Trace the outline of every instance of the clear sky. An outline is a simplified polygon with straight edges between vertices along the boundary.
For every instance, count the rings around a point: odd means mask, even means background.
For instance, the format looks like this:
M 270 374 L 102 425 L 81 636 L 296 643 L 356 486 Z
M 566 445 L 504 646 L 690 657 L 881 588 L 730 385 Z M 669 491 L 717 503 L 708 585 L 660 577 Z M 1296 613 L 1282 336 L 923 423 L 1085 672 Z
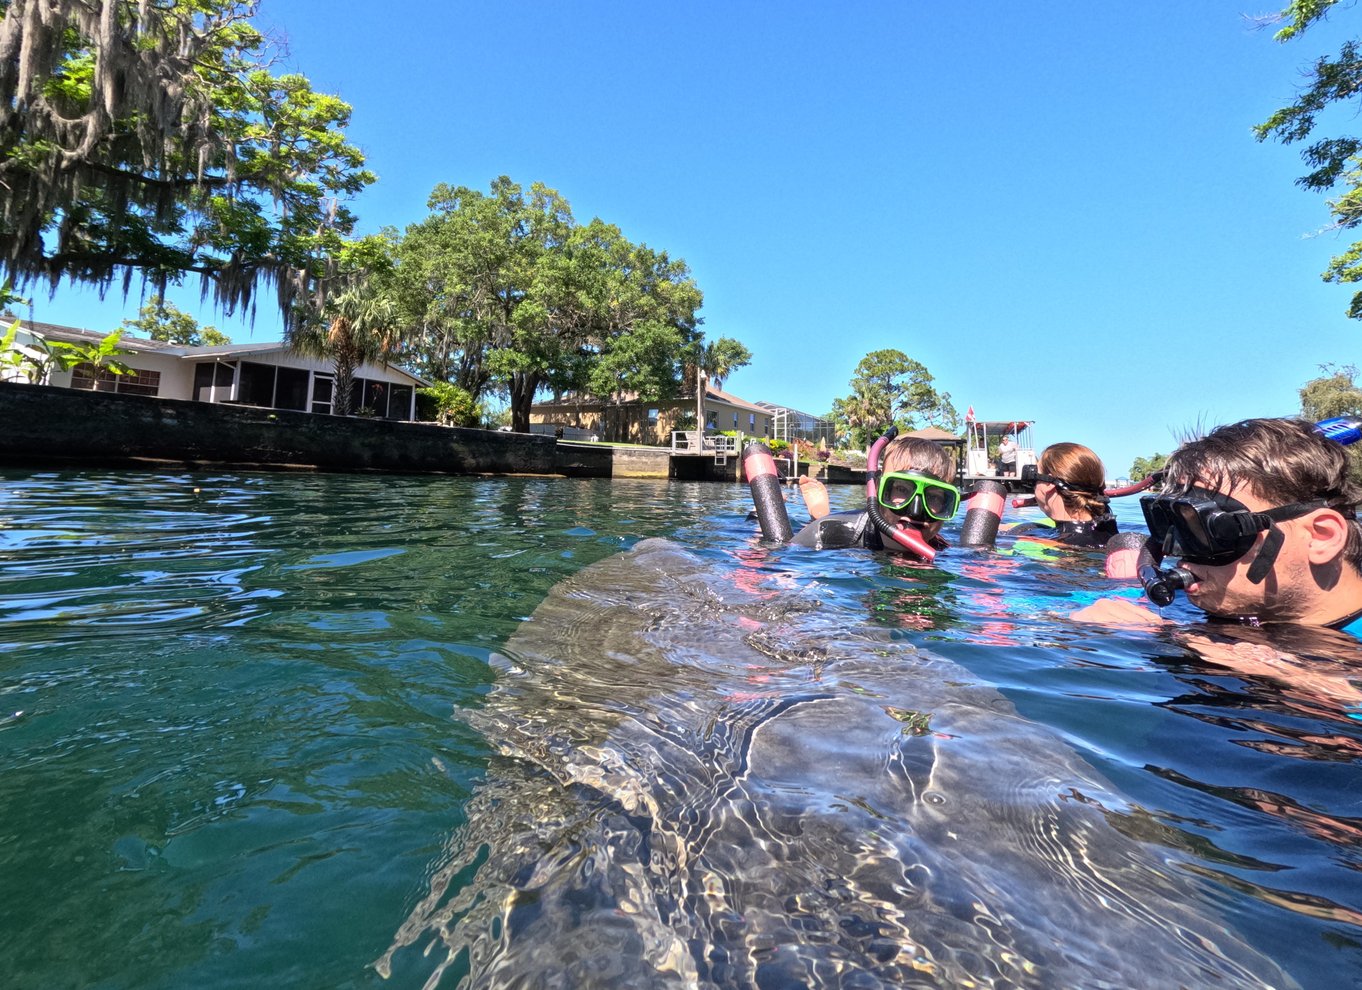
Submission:
M 437 182 L 485 188 L 498 174 L 557 188 L 582 222 L 598 215 L 635 239 L 685 259 L 704 293 L 704 331 L 744 341 L 755 360 L 724 383 L 729 392 L 822 414 L 869 351 L 896 347 L 926 365 L 959 408 L 989 419 L 1034 419 L 1038 445 L 1070 439 L 1095 447 L 1117 478 L 1136 456 L 1168 451 L 1195 425 L 1298 412 L 1297 390 L 1325 362 L 1357 362 L 1362 325 L 1345 317 L 1351 288 L 1324 284 L 1318 275 L 1349 240 L 1329 231 L 1325 199 L 1292 184 L 1305 169 L 1296 149 L 1255 142 L 1250 129 L 1293 98 L 1304 66 L 1362 28 L 1362 12 L 1346 9 L 1284 46 L 1250 19 L 1275 7 L 1246 8 L 1241 0 L 939 3 L 530 2 L 267 0 L 257 23 L 288 41 L 287 65 L 355 106 L 350 134 L 381 179 L 355 203 L 363 233 L 419 221 Z M 37 292 L 35 319 L 112 330 L 141 303 L 62 289 L 53 300 Z M 279 339 L 278 318 L 262 309 L 253 327 L 197 308 L 198 286 L 187 284 L 169 298 L 242 341 Z

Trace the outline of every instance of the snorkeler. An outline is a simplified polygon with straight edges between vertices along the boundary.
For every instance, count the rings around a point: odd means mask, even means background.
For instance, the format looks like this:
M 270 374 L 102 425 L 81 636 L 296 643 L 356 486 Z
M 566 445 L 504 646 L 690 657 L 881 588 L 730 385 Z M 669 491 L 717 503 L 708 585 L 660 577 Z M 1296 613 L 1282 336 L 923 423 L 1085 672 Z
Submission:
M 1177 450 L 1164 469 L 1165 491 L 1140 499 L 1151 534 L 1140 579 L 1153 603 L 1166 606 L 1178 589 L 1210 617 L 1249 624 L 1278 623 L 1331 627 L 1362 639 L 1362 524 L 1355 515 L 1362 491 L 1348 476 L 1349 460 L 1345 448 L 1304 419 L 1252 419 L 1219 428 Z M 1124 599 L 1103 599 L 1073 614 L 1074 619 L 1115 624 L 1162 624 L 1160 617 Z M 1178 557 L 1178 567 L 1159 570 L 1159 557 Z
M 1081 444 L 1065 442 L 1050 445 L 1041 453 L 1037 467 L 1025 466 L 1021 479 L 1034 483 L 1035 502 L 1054 525 L 1026 524 L 1011 531 L 1016 535 L 1044 539 L 1072 547 L 1101 548 L 1118 532 L 1117 523 L 1109 508 L 1109 499 L 1105 492 L 1105 468 L 1095 452 Z
M 815 518 L 794 536 L 793 543 L 822 550 L 858 547 L 906 552 L 929 562 L 947 544 L 938 536 L 942 527 L 957 511 L 962 497 L 959 488 L 945 480 L 955 475 L 954 460 L 941 445 L 917 437 L 896 437 L 893 428 L 872 446 L 867 466 L 867 508 L 828 514 L 826 494 L 820 482 L 801 482 L 801 490 Z M 879 455 L 883 451 L 882 474 Z

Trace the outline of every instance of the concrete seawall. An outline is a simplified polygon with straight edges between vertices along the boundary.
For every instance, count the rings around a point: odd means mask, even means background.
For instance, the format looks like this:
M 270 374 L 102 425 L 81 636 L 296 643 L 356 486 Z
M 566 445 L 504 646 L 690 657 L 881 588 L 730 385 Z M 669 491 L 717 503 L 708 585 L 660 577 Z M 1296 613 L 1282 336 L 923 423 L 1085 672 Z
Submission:
M 712 456 L 675 455 L 665 448 L 634 448 L 556 440 L 552 437 L 381 420 L 337 417 L 229 404 L 218 404 L 0 382 L 0 465 L 27 467 L 53 466 L 228 467 L 253 469 L 514 475 L 521 474 L 606 478 L 642 478 L 741 482 L 740 458 L 731 455 L 722 465 Z M 864 474 L 833 466 L 826 480 L 832 483 L 857 483 Z
M 537 474 L 611 478 L 615 460 L 611 447 L 557 443 L 554 438 L 415 423 L 332 417 L 291 411 L 93 392 L 0 382 L 0 462 L 10 465 L 143 466 L 229 466 L 250 468 L 469 474 Z M 651 461 L 638 457 L 628 458 L 630 476 L 668 477 L 667 451 L 658 451 Z

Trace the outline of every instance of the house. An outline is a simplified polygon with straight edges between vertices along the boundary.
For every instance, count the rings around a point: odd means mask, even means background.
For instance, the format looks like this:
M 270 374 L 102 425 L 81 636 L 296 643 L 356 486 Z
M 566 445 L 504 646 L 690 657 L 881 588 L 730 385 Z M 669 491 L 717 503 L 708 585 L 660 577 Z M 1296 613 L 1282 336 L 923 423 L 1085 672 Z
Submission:
M 672 432 L 694 428 L 695 400 L 693 395 L 648 403 L 629 394 L 603 399 L 568 395 L 560 399 L 531 405 L 530 416 L 532 430 L 537 423 L 584 430 L 608 441 L 670 446 Z M 772 416 L 769 411 L 711 385 L 707 385 L 705 403 L 706 429 L 710 431 L 737 431 L 749 436 L 772 437 Z
M 333 410 L 335 369 L 329 360 L 298 355 L 281 342 L 188 346 L 125 336 L 117 344 L 124 353 L 115 358 L 135 373 L 120 375 L 86 364 L 67 371 L 51 370 L 43 383 L 70 388 L 331 414 Z M 430 383 L 400 367 L 363 364 L 355 372 L 351 395 L 351 410 L 370 410 L 374 417 L 407 421 L 415 419 L 415 390 Z M 98 344 L 106 335 L 91 331 L 57 325 L 23 321 L 14 345 L 28 356 L 40 356 L 42 341 L 62 341 L 81 344 Z M 17 369 L 7 369 L 13 379 Z

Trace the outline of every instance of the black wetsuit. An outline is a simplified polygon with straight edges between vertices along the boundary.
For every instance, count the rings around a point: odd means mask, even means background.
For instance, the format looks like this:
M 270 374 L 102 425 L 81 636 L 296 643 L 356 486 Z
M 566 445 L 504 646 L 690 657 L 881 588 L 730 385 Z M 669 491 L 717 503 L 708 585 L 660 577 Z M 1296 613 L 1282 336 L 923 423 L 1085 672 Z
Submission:
M 1012 530 L 1016 536 L 1032 536 L 1049 540 L 1069 546 L 1081 548 L 1102 548 L 1119 531 L 1114 516 L 1108 514 L 1093 520 L 1085 521 L 1058 521 L 1052 526 L 1040 524 L 1027 524 Z
M 884 550 L 884 540 L 865 509 L 832 513 L 814 520 L 803 527 L 791 540 L 794 544 L 815 549 L 840 549 L 860 547 L 873 550 Z M 949 546 L 937 536 L 928 542 L 933 548 L 939 550 Z M 894 549 L 900 549 L 896 543 Z

